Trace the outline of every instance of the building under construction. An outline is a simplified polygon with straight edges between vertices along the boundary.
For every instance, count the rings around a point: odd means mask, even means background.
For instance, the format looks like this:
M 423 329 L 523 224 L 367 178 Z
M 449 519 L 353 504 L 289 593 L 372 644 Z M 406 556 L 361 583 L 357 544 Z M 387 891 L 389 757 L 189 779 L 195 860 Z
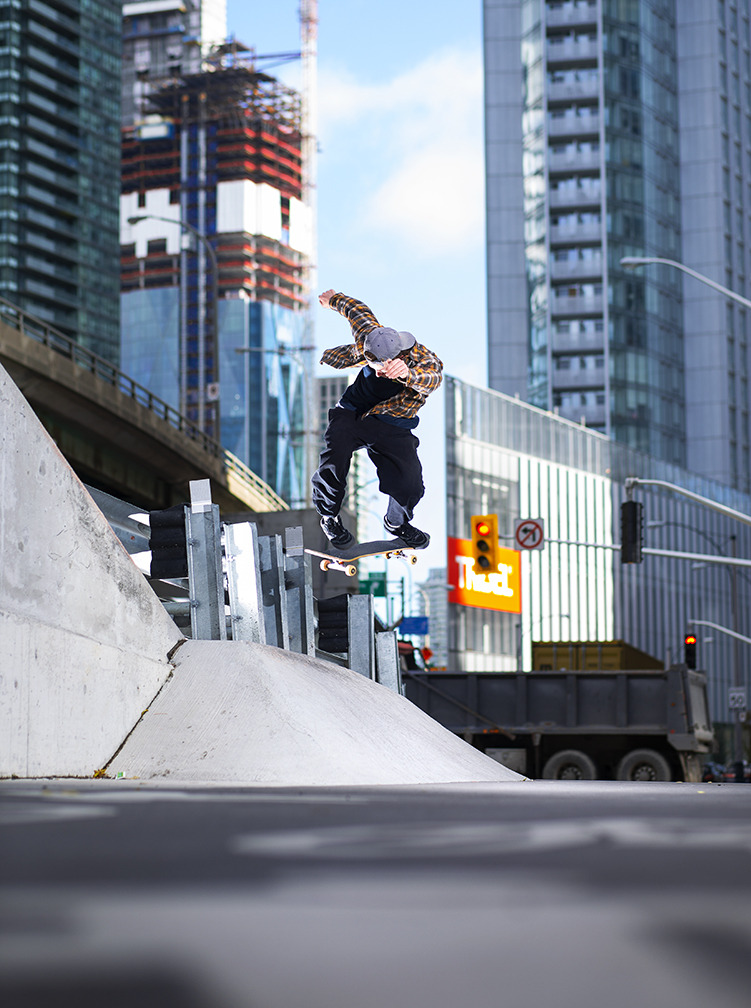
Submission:
M 312 424 L 310 384 L 312 371 L 307 285 L 313 242 L 311 205 L 304 202 L 302 104 L 300 95 L 256 68 L 253 59 L 226 46 L 216 50 L 202 71 L 171 79 L 150 91 L 142 118 L 122 128 L 122 287 L 123 369 L 219 439 L 291 503 L 305 501 L 305 436 Z

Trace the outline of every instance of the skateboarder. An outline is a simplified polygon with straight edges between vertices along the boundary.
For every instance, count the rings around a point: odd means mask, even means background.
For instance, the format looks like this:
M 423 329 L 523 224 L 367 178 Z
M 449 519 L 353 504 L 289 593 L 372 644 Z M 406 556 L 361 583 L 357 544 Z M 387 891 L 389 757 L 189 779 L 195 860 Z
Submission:
M 312 478 L 313 503 L 321 517 L 321 527 L 334 548 L 343 549 L 354 543 L 354 535 L 342 525 L 339 514 L 345 493 L 347 476 L 354 451 L 364 447 L 377 470 L 380 491 L 390 498 L 383 524 L 388 532 L 413 548 L 425 548 L 431 537 L 411 524 L 414 509 L 424 493 L 421 464 L 417 454 L 419 442 L 412 432 L 418 424 L 417 413 L 428 397 L 441 383 L 443 364 L 435 354 L 417 342 L 412 334 L 381 326 L 371 310 L 364 303 L 331 289 L 319 294 L 319 303 L 340 313 L 350 322 L 354 342 L 324 351 L 321 361 L 338 369 L 360 367 L 360 373 L 329 414 L 329 422 L 318 469 Z

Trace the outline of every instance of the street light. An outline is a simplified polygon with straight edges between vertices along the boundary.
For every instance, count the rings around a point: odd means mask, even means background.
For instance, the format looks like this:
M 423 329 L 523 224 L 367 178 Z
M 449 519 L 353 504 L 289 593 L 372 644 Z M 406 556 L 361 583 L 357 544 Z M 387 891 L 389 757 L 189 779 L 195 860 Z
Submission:
M 133 226 L 147 219 L 160 221 L 178 226 L 195 236 L 207 252 L 211 268 L 210 321 L 208 340 L 198 339 L 198 427 L 205 432 L 206 425 L 206 383 L 205 379 L 206 361 L 206 343 L 210 343 L 213 350 L 213 376 L 217 385 L 219 380 L 218 297 L 218 263 L 216 253 L 207 236 L 192 225 L 182 220 L 151 214 L 141 214 L 127 218 L 127 223 Z M 187 413 L 187 376 L 181 368 L 181 412 Z M 216 400 L 214 427 L 213 435 L 216 441 L 220 439 L 220 412 L 218 396 Z M 187 347 L 183 346 L 183 359 L 187 358 Z M 184 331 L 180 338 L 185 341 Z
M 627 269 L 633 269 L 643 265 L 658 264 L 671 266 L 704 283 L 725 296 L 730 298 L 747 307 L 751 308 L 751 301 L 732 291 L 702 274 L 679 262 L 669 259 L 658 257 L 635 257 L 624 257 L 620 259 L 620 265 Z

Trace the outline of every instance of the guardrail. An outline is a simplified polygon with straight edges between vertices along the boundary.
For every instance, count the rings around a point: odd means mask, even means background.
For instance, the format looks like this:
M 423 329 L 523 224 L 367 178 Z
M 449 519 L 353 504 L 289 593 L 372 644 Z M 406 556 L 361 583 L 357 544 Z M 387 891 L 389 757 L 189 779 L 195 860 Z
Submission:
M 29 338 L 61 355 L 145 408 L 196 444 L 209 455 L 222 461 L 226 471 L 247 484 L 278 510 L 287 510 L 290 506 L 242 461 L 173 407 L 124 373 L 115 365 L 74 341 L 50 325 L 21 309 L 3 297 L 0 297 L 0 317 L 10 326 Z

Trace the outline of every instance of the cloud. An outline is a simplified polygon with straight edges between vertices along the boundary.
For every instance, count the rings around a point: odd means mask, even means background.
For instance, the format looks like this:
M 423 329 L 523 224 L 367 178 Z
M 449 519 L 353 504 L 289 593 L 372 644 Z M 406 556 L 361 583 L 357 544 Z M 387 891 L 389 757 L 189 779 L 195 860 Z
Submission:
M 391 240 L 426 258 L 461 253 L 484 242 L 483 89 L 482 61 L 480 48 L 456 48 L 435 53 L 403 73 L 375 84 L 358 80 L 352 73 L 330 71 L 322 75 L 319 102 L 323 150 L 339 169 L 347 167 L 353 182 L 348 213 L 352 226 L 375 237 Z

